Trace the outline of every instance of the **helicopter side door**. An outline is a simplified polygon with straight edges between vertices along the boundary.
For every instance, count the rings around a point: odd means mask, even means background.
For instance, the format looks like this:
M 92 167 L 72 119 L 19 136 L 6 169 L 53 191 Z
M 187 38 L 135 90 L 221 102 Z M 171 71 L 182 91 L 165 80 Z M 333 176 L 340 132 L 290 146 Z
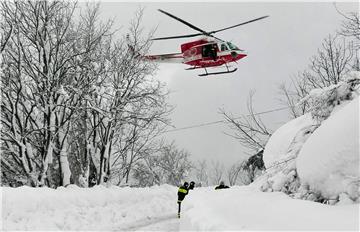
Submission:
M 218 48 L 217 44 L 207 44 L 202 46 L 202 55 L 203 59 L 210 58 L 214 60 L 215 62 L 218 56 L 217 55 Z

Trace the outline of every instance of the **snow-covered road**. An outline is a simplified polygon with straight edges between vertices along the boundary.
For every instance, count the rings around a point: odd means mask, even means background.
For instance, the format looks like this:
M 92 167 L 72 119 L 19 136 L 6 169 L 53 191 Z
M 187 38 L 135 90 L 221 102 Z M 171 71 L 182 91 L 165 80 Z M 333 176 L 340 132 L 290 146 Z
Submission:
M 249 187 L 234 186 L 226 190 L 216 190 L 212 187 L 196 188 L 183 200 L 181 220 L 177 218 L 177 188 L 169 185 L 162 185 L 149 188 L 131 188 L 109 187 L 100 186 L 88 189 L 75 187 L 53 189 L 45 188 L 32 188 L 28 187 L 12 188 L 2 187 L 2 211 L 1 230 L 27 230 L 44 231 L 63 230 L 70 231 L 173 231 L 200 230 L 204 231 L 243 230 L 338 230 L 359 230 L 359 204 L 327 205 L 309 201 L 294 199 L 280 192 L 263 193 Z
M 134 222 L 132 226 L 119 228 L 116 230 L 121 231 L 180 231 L 180 222 L 176 214 L 167 214 L 167 215 L 156 217 L 148 217 L 147 219 Z

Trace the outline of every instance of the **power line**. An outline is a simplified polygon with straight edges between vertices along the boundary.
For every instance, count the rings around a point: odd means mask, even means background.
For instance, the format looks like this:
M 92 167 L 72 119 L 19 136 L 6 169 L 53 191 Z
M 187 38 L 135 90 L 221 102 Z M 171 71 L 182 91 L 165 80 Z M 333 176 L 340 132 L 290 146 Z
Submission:
M 173 129 L 165 131 L 164 133 L 170 132 L 174 132 L 182 130 L 191 129 L 201 127 L 203 127 L 216 124 L 222 123 L 226 123 L 228 121 L 224 120 L 219 120 L 217 121 L 208 122 L 206 123 L 196 124 L 189 126 Z M 266 114 L 283 110 L 290 108 L 288 107 L 283 107 L 281 108 L 280 108 L 264 111 L 258 113 L 254 113 L 254 115 L 259 115 Z M 246 115 L 244 115 L 236 117 L 233 119 L 238 119 L 245 116 L 250 116 L 250 114 Z

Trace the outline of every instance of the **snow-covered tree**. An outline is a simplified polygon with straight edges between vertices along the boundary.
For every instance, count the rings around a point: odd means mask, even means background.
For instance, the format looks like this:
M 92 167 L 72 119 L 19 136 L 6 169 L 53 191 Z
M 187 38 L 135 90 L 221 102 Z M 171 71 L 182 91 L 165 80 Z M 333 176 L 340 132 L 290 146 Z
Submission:
M 239 177 L 239 176 L 241 169 L 241 165 L 240 165 L 236 163 L 232 165 L 231 165 L 229 169 L 227 169 L 227 172 L 226 172 L 228 180 L 230 186 L 232 186 L 236 184 Z
M 147 186 L 157 184 L 162 184 L 166 183 L 172 185 L 179 186 L 188 176 L 191 171 L 192 171 L 193 165 L 189 159 L 190 154 L 186 151 L 180 149 L 175 146 L 174 142 L 168 144 L 162 144 L 158 152 L 151 155 L 145 157 L 141 162 L 137 163 L 134 172 L 134 178 L 138 181 L 140 186 Z
M 209 184 L 209 175 L 208 164 L 206 160 L 200 160 L 202 161 L 197 161 L 194 165 L 194 169 L 196 180 L 195 182 L 198 184 L 199 184 L 204 187 L 208 186 Z
M 68 101 L 76 101 L 75 92 L 70 87 L 76 85 L 73 78 L 74 67 L 70 61 L 83 53 L 91 52 L 87 50 L 74 50 L 75 40 L 81 39 L 72 20 L 77 3 L 53 1 L 29 2 L 5 2 L 6 7 L 1 9 L 12 13 L 5 13 L 6 21 L 11 21 L 13 26 L 12 34 L 2 54 L 4 62 L 4 71 L 2 75 L 2 85 L 8 89 L 2 92 L 2 121 L 5 126 L 2 129 L 3 149 L 10 153 L 12 158 L 21 166 L 33 186 L 44 185 L 47 178 L 49 166 L 54 162 L 60 162 L 59 170 L 61 178 L 58 184 L 68 184 L 70 176 L 68 170 L 67 156 L 64 152 L 63 147 L 67 133 L 62 126 L 69 122 L 72 110 L 67 107 Z
M 178 149 L 173 142 L 166 145 L 161 149 L 159 158 L 158 162 L 160 167 L 164 170 L 165 179 L 165 183 L 171 184 L 177 186 L 179 186 L 189 174 L 192 168 L 192 164 L 189 159 L 190 154 L 187 151 Z
M 212 161 L 210 167 L 209 171 L 210 183 L 212 185 L 217 185 L 222 181 L 224 177 L 225 171 L 224 165 L 219 161 Z
M 101 184 L 105 177 L 108 179 L 114 176 L 111 173 L 112 169 L 118 169 L 120 164 L 126 169 L 124 173 L 128 177 L 132 166 L 141 152 L 154 136 L 161 125 L 167 122 L 166 115 L 168 112 L 168 107 L 166 103 L 166 94 L 163 84 L 152 77 L 156 69 L 154 64 L 137 58 L 129 48 L 127 43 L 131 43 L 141 53 L 146 53 L 150 45 L 150 35 L 142 37 L 141 18 L 141 12 L 136 17 L 129 29 L 130 33 L 128 37 L 116 42 L 108 42 L 104 43 L 105 50 L 103 49 L 99 52 L 96 64 L 99 66 L 104 67 L 104 71 L 94 86 L 94 90 L 87 102 L 87 107 L 89 111 L 87 118 L 87 129 L 90 133 L 87 137 L 87 142 L 88 152 L 92 158 L 96 169 L 97 183 Z M 128 41 L 129 37 L 133 41 Z
M 342 26 L 336 34 L 330 35 L 323 40 L 321 48 L 318 49 L 317 54 L 310 59 L 310 64 L 308 68 L 297 75 L 291 78 L 291 83 L 282 83 L 279 87 L 281 97 L 280 101 L 284 104 L 289 107 L 291 117 L 295 118 L 304 114 L 308 111 L 309 107 L 305 102 L 300 102 L 303 104 L 299 104 L 299 101 L 309 94 L 310 91 L 315 88 L 324 88 L 344 80 L 344 78 L 349 71 L 354 70 L 360 70 L 359 51 L 360 47 L 359 36 L 360 32 L 359 21 L 359 16 L 358 12 L 353 12 L 346 15 L 339 11 L 339 12 L 345 19 L 343 22 Z
M 2 42 L 2 63 L 1 84 L 2 88 L 1 113 L 1 147 L 4 154 L 1 158 L 3 180 L 6 182 L 19 180 L 24 184 L 35 186 L 47 185 L 51 186 L 68 185 L 71 181 L 85 187 L 94 181 L 99 184 L 112 177 L 111 171 L 119 168 L 118 157 L 127 157 L 123 172 L 128 176 L 138 157 L 147 155 L 153 141 L 167 121 L 166 116 L 170 109 L 166 102 L 166 92 L 163 84 L 151 77 L 157 69 L 155 65 L 140 59 L 129 48 L 127 43 L 131 42 L 138 52 L 145 53 L 150 45 L 150 35 L 143 35 L 141 25 L 141 10 L 136 16 L 129 29 L 129 37 L 115 40 L 111 21 L 103 23 L 98 20 L 99 4 L 89 4 L 85 11 L 77 14 L 75 2 L 57 1 L 5 2 L 1 13 L 7 23 L 12 21 L 9 38 Z

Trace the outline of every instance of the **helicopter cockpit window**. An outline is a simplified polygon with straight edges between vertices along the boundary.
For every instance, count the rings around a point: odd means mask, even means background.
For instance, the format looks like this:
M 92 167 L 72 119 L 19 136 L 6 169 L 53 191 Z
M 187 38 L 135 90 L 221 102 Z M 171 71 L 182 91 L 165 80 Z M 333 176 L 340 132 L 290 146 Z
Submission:
M 228 50 L 228 46 L 227 48 L 226 44 L 221 44 L 221 51 L 225 51 Z
M 231 50 L 239 50 L 239 48 L 232 44 L 233 43 L 227 42 L 228 45 Z

